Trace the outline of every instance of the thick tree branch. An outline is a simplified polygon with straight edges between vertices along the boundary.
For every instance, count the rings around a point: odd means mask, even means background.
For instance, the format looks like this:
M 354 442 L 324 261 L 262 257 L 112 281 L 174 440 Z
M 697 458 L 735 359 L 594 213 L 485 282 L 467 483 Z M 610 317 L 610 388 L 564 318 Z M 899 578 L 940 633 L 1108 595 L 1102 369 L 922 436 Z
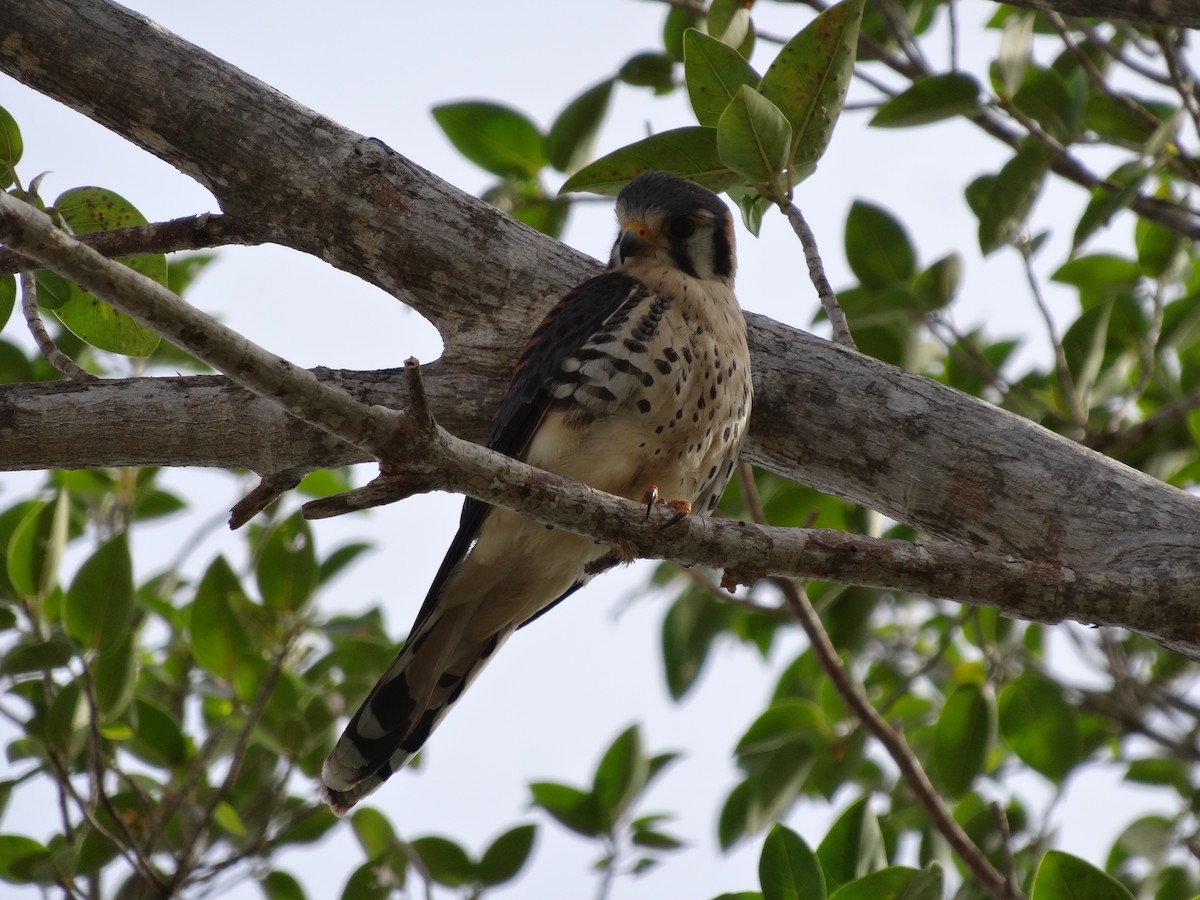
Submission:
M 1200 27 L 1200 7 L 1192 0 L 1003 0 L 1005 4 L 1023 7 L 1056 12 L 1062 15 L 1086 18 L 1106 18 L 1196 28 Z
M 519 348 L 538 317 L 561 294 L 597 269 L 597 264 L 457 191 L 378 143 L 350 132 L 136 15 L 102 0 L 0 0 L 0 69 L 102 122 L 211 187 L 227 214 L 258 223 L 262 236 L 328 261 L 400 296 L 438 325 L 447 356 L 426 370 L 432 408 L 440 420 L 469 439 L 482 436 Z M 1114 591 L 1111 604 L 1077 612 L 1095 622 L 1127 622 L 1187 643 L 1197 617 L 1192 584 L 1200 584 L 1200 501 L 982 402 L 757 316 L 749 316 L 757 403 L 746 457 L 758 465 L 871 507 L 926 531 L 996 553 L 1055 560 L 1072 573 L 1091 572 Z M 128 463 L 246 465 L 264 473 L 362 460 L 368 455 L 306 426 L 219 378 L 11 387 L 0 389 L 0 454 L 7 469 Z M 367 404 L 403 405 L 404 391 L 386 376 L 318 374 L 321 381 L 352 383 L 354 395 Z M 1123 609 L 1145 598 L 1159 602 L 1155 615 Z M 1054 603 L 1031 614 L 1061 616 Z M 917 590 L 946 592 L 934 582 Z
M 400 415 L 359 401 L 256 345 L 187 305 L 157 283 L 97 253 L 54 227 L 49 218 L 33 207 L 0 192 L 0 236 L 16 250 L 67 277 L 210 364 L 223 367 L 244 386 L 266 395 L 295 415 L 374 455 L 382 464 L 381 486 L 392 485 L 399 496 L 443 487 L 522 512 L 542 522 L 616 545 L 632 542 L 641 555 L 724 569 L 727 581 L 752 582 L 769 575 L 819 578 L 992 605 L 1011 615 L 1055 623 L 1069 617 L 1091 623 L 1127 626 L 1190 654 L 1200 655 L 1200 618 L 1191 613 L 1200 602 L 1199 582 L 1173 583 L 1161 577 L 1151 583 L 1110 573 L 1076 570 L 1056 562 L 1032 562 L 976 551 L 953 543 L 885 541 L 833 531 L 760 528 L 740 522 L 695 518 L 664 528 L 674 515 L 669 511 L 647 518 L 641 504 L 608 495 L 524 464 L 454 436 L 436 424 L 423 399 L 423 386 L 414 381 L 409 394 L 420 399 L 413 414 Z

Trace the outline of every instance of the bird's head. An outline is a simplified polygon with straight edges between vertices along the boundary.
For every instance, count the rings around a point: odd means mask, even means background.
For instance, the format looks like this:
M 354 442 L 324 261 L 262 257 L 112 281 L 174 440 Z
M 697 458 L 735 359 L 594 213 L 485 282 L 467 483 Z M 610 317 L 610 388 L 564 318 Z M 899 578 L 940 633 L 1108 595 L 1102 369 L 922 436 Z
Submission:
M 735 243 L 732 218 L 726 205 L 711 191 L 683 178 L 661 172 L 647 172 L 635 178 L 620 191 L 615 205 L 619 229 L 610 260 L 610 269 L 620 269 L 650 262 L 660 263 L 702 280 L 715 280 L 732 285 L 736 268 Z

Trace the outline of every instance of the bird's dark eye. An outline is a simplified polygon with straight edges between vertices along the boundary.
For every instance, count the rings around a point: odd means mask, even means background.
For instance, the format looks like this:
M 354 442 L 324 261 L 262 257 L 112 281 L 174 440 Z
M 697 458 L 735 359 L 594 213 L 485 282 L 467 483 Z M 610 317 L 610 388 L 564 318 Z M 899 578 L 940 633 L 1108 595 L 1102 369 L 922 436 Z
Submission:
M 681 239 L 685 239 L 694 234 L 696 227 L 695 223 L 692 219 L 686 218 L 678 218 L 672 220 L 669 226 L 669 232 L 672 237 Z

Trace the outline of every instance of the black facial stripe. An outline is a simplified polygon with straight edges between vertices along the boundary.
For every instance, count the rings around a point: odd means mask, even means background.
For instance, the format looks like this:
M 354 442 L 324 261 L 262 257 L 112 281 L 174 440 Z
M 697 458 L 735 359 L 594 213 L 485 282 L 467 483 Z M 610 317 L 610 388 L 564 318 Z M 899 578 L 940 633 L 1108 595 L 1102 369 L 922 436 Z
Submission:
M 712 245 L 712 262 L 714 274 L 718 277 L 731 277 L 733 273 L 733 249 L 731 243 L 729 231 L 724 221 L 719 220 L 713 230 Z

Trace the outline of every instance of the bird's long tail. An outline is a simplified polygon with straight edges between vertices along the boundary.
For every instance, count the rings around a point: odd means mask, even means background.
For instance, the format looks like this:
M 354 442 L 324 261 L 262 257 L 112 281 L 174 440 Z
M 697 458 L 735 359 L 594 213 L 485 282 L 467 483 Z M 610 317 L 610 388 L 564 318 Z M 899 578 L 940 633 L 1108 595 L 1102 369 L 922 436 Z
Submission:
M 353 717 L 323 766 L 321 795 L 335 813 L 341 816 L 362 798 L 376 789 L 418 751 L 449 709 L 512 631 L 511 625 L 476 638 L 468 626 L 476 609 L 471 605 L 441 605 L 410 638 Z

